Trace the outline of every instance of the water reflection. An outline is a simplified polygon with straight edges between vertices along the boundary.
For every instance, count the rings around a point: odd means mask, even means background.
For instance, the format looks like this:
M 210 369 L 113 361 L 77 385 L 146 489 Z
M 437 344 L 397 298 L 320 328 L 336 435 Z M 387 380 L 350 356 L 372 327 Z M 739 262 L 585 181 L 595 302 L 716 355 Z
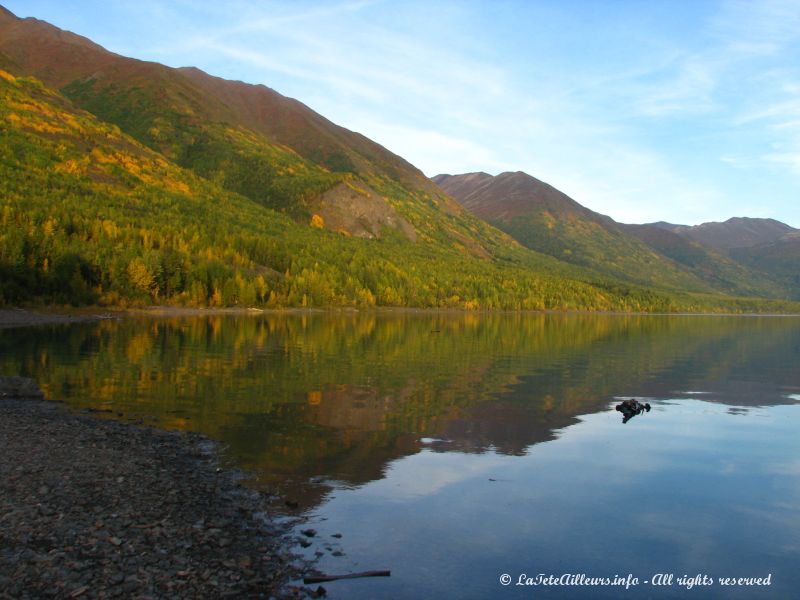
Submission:
M 276 488 L 315 522 L 319 540 L 308 552 L 322 552 L 322 569 L 337 572 L 392 568 L 391 580 L 338 582 L 328 588 L 337 597 L 532 597 L 677 597 L 684 588 L 627 591 L 500 588 L 499 574 L 583 572 L 601 576 L 634 574 L 643 579 L 657 573 L 745 576 L 773 574 L 772 597 L 786 597 L 800 582 L 791 569 L 800 555 L 800 469 L 797 462 L 800 388 L 800 319 L 575 315 L 341 313 L 125 320 L 95 324 L 0 331 L 0 373 L 36 377 L 50 397 L 115 418 L 144 420 L 164 427 L 199 431 L 226 443 L 228 460 L 257 474 L 259 485 Z M 627 398 L 652 405 L 652 412 L 622 425 L 614 406 Z M 753 589 L 702 589 L 703 597 L 754 597 Z
M 225 442 L 232 461 L 255 472 L 265 485 L 281 486 L 307 507 L 324 498 L 330 480 L 355 486 L 383 477 L 387 463 L 424 450 L 525 456 L 532 445 L 554 439 L 580 415 L 604 411 L 614 397 L 692 397 L 693 391 L 703 391 L 703 399 L 746 407 L 792 402 L 787 396 L 800 388 L 800 378 L 786 363 L 795 360 L 800 339 L 800 321 L 789 318 L 664 317 L 648 316 L 340 313 L 321 314 L 135 319 L 87 325 L 3 331 L 0 335 L 0 372 L 37 378 L 50 398 L 63 399 L 74 406 L 106 411 L 112 416 L 157 423 L 161 427 L 197 430 Z M 421 438 L 435 438 L 442 441 L 428 445 Z

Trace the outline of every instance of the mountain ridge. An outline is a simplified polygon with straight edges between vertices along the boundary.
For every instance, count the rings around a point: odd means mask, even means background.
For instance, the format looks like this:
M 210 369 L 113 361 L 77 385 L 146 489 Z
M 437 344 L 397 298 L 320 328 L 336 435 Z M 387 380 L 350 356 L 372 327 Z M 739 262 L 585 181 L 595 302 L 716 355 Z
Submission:
M 696 241 L 714 249 L 725 252 L 735 248 L 746 248 L 776 241 L 785 235 L 799 231 L 780 221 L 770 218 L 732 217 L 724 221 L 719 222 L 715 221 L 702 223 L 694 226 L 678 225 L 661 222 L 652 225 L 669 230 Z
M 502 173 L 494 176 L 484 173 L 468 173 L 461 175 L 436 175 L 432 180 L 457 199 L 465 208 L 503 230 L 528 247 L 621 278 L 627 278 L 640 284 L 655 285 L 662 283 L 699 291 L 711 289 L 727 294 L 758 295 L 781 297 L 790 293 L 785 284 L 785 277 L 778 281 L 769 273 L 760 272 L 751 264 L 735 261 L 724 251 L 697 240 L 692 228 L 663 222 L 646 225 L 626 225 L 588 209 L 550 185 L 520 171 Z M 744 225 L 752 229 L 752 219 L 732 219 L 724 232 L 735 236 Z M 699 227 L 701 233 L 710 232 L 720 237 L 718 226 Z M 789 227 L 774 220 L 767 224 L 773 229 L 784 230 Z
M 281 170 L 252 182 L 254 169 L 239 167 L 229 151 L 234 141 L 238 143 L 235 154 L 244 155 L 246 161 L 263 164 L 263 156 L 292 150 L 320 172 L 313 176 L 319 183 L 314 193 L 315 198 L 342 181 L 341 177 L 327 177 L 322 171 L 382 177 L 397 180 L 431 197 L 432 201 L 451 213 L 459 213 L 460 207 L 446 196 L 437 194 L 437 189 L 416 167 L 366 137 L 335 124 L 297 100 L 286 97 L 266 86 L 229 81 L 205 73 L 194 67 L 174 69 L 157 63 L 128 58 L 111 52 L 80 35 L 64 31 L 48 23 L 33 18 L 19 19 L 7 11 L 1 22 L 0 50 L 15 66 L 18 74 L 33 75 L 48 85 L 60 89 L 80 106 L 117 125 L 146 145 L 163 153 L 183 166 L 198 170 L 203 176 L 221 178 L 223 186 L 257 200 L 261 189 L 282 177 Z M 293 213 L 308 221 L 313 214 L 302 204 L 307 198 L 292 197 L 280 205 L 271 200 L 267 205 Z M 242 128 L 264 137 L 256 141 L 262 148 L 255 148 L 252 141 L 232 140 L 222 125 Z

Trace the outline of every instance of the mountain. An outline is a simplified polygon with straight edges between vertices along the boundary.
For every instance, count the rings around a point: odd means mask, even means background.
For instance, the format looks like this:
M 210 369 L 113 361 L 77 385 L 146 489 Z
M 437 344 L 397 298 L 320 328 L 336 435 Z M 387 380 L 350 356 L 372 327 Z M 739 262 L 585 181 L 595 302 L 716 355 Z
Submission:
M 431 179 L 453 196 L 469 211 L 506 232 L 525 246 L 613 277 L 651 286 L 721 292 L 728 294 L 783 297 L 790 293 L 785 285 L 683 235 L 683 226 L 661 223 L 650 226 L 624 225 L 588 209 L 555 188 L 525 173 L 515 172 L 492 176 L 485 173 L 472 173 L 461 175 L 439 175 Z
M 173 69 L 156 63 L 140 61 L 111 53 L 89 40 L 33 18 L 19 19 L 7 11 L 0 12 L 0 63 L 16 75 L 32 75 L 104 121 L 116 124 L 126 133 L 184 167 L 256 201 L 306 222 L 316 213 L 327 227 L 325 216 L 332 216 L 339 230 L 368 237 L 378 237 L 383 226 L 410 233 L 405 213 L 428 205 L 458 215 L 459 206 L 436 189 L 416 167 L 365 137 L 334 124 L 301 103 L 266 87 L 212 77 L 195 68 Z M 340 218 L 337 202 L 349 200 L 354 195 L 367 200 L 355 204 L 376 204 L 378 215 L 367 212 L 349 224 Z M 418 222 L 424 230 L 433 221 L 422 217 Z M 395 194 L 398 182 L 407 194 Z
M 523 172 L 508 172 L 493 176 L 483 173 L 473 173 L 461 175 L 439 175 L 431 179 L 444 190 L 452 195 L 464 208 L 509 234 L 525 246 L 569 262 L 589 268 L 606 276 L 654 286 L 710 291 L 709 285 L 678 268 L 637 239 L 627 234 L 610 218 L 587 209 L 559 190 Z
M 738 266 L 738 270 L 744 269 L 749 271 L 748 282 L 758 284 L 748 291 L 755 293 L 763 287 L 757 280 L 768 279 L 777 283 L 779 294 L 784 297 L 800 298 L 800 231 L 782 222 L 772 219 L 736 217 L 723 222 L 708 222 L 695 226 L 677 225 L 666 223 L 653 223 L 652 227 L 678 235 L 686 241 L 695 245 L 699 244 L 708 251 L 716 254 L 713 260 L 715 270 L 725 279 L 741 281 L 740 277 L 730 271 L 731 262 Z M 723 274 L 720 269 L 723 265 L 729 272 Z M 678 247 L 677 241 L 672 247 Z M 728 260 L 720 260 L 721 256 Z
M 460 175 L 437 175 L 431 179 L 470 212 L 504 231 L 525 246 L 565 261 L 587 267 L 614 277 L 630 280 L 632 274 L 644 271 L 650 273 L 658 258 L 641 244 L 621 233 L 610 219 L 591 211 L 551 186 L 525 173 L 519 172 L 506 172 L 495 177 L 484 173 L 471 173 Z M 691 282 L 694 288 L 702 287 L 696 282 Z
M 784 310 L 791 305 L 710 294 L 714 288 L 673 269 L 650 279 L 632 273 L 655 272 L 663 259 L 654 253 L 627 260 L 624 249 L 637 240 L 612 229 L 614 222 L 573 205 L 567 208 L 593 227 L 609 227 L 609 236 L 623 238 L 613 257 L 626 262 L 597 271 L 591 261 L 571 263 L 523 246 L 461 206 L 408 162 L 363 136 L 336 125 L 309 108 L 266 87 L 219 79 L 192 68 L 176 69 L 111 53 L 89 40 L 35 19 L 19 19 L 3 8 L 0 21 L 0 303 L 39 302 L 125 304 L 162 303 L 201 306 L 388 306 L 584 310 L 724 311 Z
M 490 308 L 678 309 L 699 302 L 631 287 L 615 290 L 589 284 L 592 274 L 528 250 L 464 210 L 410 164 L 362 136 L 337 126 L 300 104 L 263 87 L 219 80 L 192 69 L 179 70 L 115 55 L 88 40 L 34 19 L 18 19 L 4 9 L 0 14 L 0 64 L 7 68 L 0 78 L 0 303 L 33 301 L 118 304 L 155 302 L 193 305 L 324 306 L 396 306 Z
M 495 257 L 475 258 L 466 246 L 421 240 L 413 242 L 398 232 L 375 240 L 332 233 L 298 222 L 174 163 L 110 124 L 76 107 L 69 99 L 30 77 L 17 77 L 0 69 L 0 303 L 18 303 L 34 300 L 64 303 L 96 303 L 120 305 L 152 302 L 199 306 L 443 306 L 473 308 L 629 308 L 632 301 L 667 308 L 675 301 L 644 290 L 626 290 L 623 296 L 563 276 L 569 272 L 548 257 L 539 257 L 507 241 Z M 446 214 L 444 227 L 456 218 Z
M 620 224 L 626 233 L 637 238 L 660 254 L 674 261 L 698 277 L 710 283 L 717 289 L 731 294 L 744 295 L 767 295 L 773 297 L 791 297 L 798 293 L 797 288 L 775 276 L 772 272 L 744 262 L 735 260 L 727 254 L 716 250 L 675 232 L 670 228 L 659 226 L 661 224 L 641 225 Z
M 665 223 L 655 223 L 654 226 L 672 231 L 716 250 L 726 252 L 734 248 L 744 248 L 766 244 L 777 241 L 784 236 L 799 231 L 775 219 L 735 217 L 723 222 L 709 222 L 694 226 L 676 225 Z
M 796 231 L 781 236 L 778 240 L 768 243 L 744 247 L 730 248 L 731 257 L 743 264 L 767 273 L 780 280 L 786 285 L 796 289 L 800 288 L 800 232 Z

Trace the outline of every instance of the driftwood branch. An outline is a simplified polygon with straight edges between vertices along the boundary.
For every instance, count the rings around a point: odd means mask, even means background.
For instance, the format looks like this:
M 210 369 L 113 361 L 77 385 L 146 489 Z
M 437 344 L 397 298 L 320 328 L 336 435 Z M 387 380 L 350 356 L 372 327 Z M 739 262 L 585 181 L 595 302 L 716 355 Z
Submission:
M 370 571 L 340 575 L 330 575 L 310 576 L 304 577 L 304 584 L 310 584 L 328 582 L 343 579 L 349 579 L 371 577 L 388 577 L 391 575 L 391 571 L 387 570 L 379 570 L 375 571 Z

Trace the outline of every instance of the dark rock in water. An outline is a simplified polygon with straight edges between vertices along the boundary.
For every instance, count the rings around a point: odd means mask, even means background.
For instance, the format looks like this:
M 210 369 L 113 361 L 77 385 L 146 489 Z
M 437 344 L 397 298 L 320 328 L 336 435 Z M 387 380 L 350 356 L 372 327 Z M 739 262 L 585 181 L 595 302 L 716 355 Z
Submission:
M 651 410 L 651 407 L 649 403 L 641 403 L 635 399 L 628 399 L 630 400 L 625 400 L 616 406 L 615 409 L 623 414 L 623 423 L 627 423 L 632 417 Z

